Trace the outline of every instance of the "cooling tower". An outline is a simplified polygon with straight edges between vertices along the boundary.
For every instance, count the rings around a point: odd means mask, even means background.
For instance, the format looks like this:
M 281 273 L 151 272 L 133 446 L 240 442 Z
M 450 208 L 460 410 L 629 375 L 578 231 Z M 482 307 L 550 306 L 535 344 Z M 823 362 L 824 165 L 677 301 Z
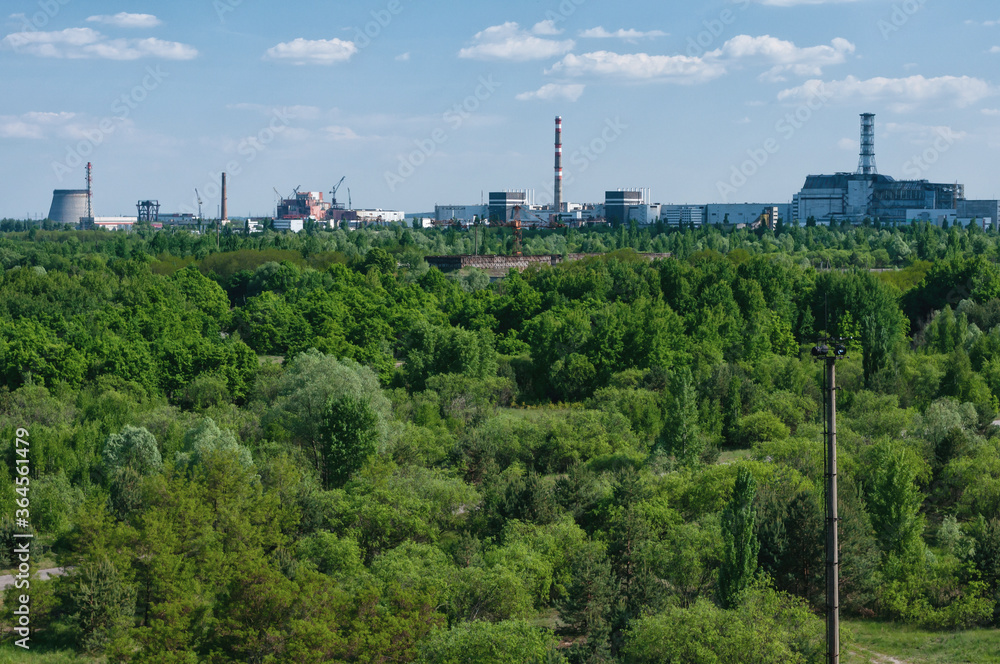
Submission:
M 80 224 L 80 219 L 87 216 L 87 210 L 88 194 L 87 190 L 54 190 L 52 202 L 48 217 L 52 221 L 63 224 L 70 224 L 76 226 Z

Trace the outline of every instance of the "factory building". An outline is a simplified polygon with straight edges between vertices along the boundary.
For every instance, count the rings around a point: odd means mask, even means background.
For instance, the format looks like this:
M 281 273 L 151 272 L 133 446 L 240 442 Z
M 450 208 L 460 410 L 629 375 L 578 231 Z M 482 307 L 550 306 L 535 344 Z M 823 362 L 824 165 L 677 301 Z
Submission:
M 513 211 L 514 207 L 519 207 L 524 208 L 529 206 L 529 192 L 526 190 L 507 190 L 498 192 L 489 192 L 488 220 L 492 224 L 504 224 L 509 222 L 513 217 Z
M 959 202 L 956 211 L 958 220 L 966 225 L 973 220 L 981 223 L 984 230 L 989 229 L 1000 230 L 1000 200 L 964 200 Z
M 912 210 L 956 210 L 965 197 L 964 185 L 932 183 L 926 180 L 898 180 L 878 173 L 875 162 L 874 114 L 863 114 L 861 132 L 862 150 L 857 171 L 853 173 L 842 172 L 831 175 L 809 175 L 802 189 L 793 199 L 793 216 L 803 222 L 813 218 L 819 223 L 846 219 L 857 223 L 867 218 L 879 220 L 884 223 L 906 223 Z
M 119 216 L 121 217 L 93 217 L 91 225 L 87 226 L 91 229 L 102 228 L 106 230 L 114 231 L 119 230 L 129 231 L 133 228 L 137 221 L 136 217 Z
M 699 227 L 705 223 L 707 206 L 703 205 L 662 205 L 660 209 L 660 221 L 668 226 Z
M 649 205 L 648 189 L 620 189 L 605 192 L 605 212 L 608 223 L 615 225 L 627 222 L 632 216 L 631 209 L 635 209 L 635 217 L 648 218 L 648 211 L 640 210 L 638 208 Z
M 475 220 L 484 220 L 488 218 L 489 214 L 489 206 L 485 205 L 435 205 L 435 212 L 434 221 L 441 222 L 457 221 L 464 226 L 471 224 Z
M 752 226 L 758 222 L 773 229 L 779 219 L 788 222 L 792 219 L 790 204 L 759 203 L 744 203 L 742 204 L 710 204 L 706 206 L 706 213 L 705 222 L 712 225 L 720 224 L 725 225 L 741 225 Z
M 320 221 L 325 221 L 331 206 L 330 202 L 323 201 L 323 192 L 300 192 L 296 191 L 294 196 L 281 200 L 277 207 L 275 220 L 277 229 L 277 221 L 297 220 L 302 221 L 309 219 Z
M 405 222 L 405 212 L 396 210 L 370 209 L 353 210 L 357 217 L 357 223 L 362 226 L 375 225 L 387 225 L 393 223 L 400 223 Z

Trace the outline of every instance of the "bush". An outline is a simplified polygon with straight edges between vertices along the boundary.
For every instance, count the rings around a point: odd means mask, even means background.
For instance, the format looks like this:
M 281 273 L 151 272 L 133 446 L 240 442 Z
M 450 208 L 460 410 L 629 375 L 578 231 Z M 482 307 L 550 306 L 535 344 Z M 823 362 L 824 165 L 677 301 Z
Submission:
M 769 411 L 761 411 L 739 419 L 739 440 L 744 447 L 751 447 L 757 443 L 768 441 L 784 440 L 788 438 L 790 432 L 787 426 L 782 422 L 780 418 Z
M 509 620 L 496 623 L 481 622 L 463 623 L 449 630 L 440 629 L 432 633 L 422 645 L 417 663 L 424 664 L 557 664 L 566 660 L 556 653 L 556 641 L 550 632 L 531 626 L 523 620 Z

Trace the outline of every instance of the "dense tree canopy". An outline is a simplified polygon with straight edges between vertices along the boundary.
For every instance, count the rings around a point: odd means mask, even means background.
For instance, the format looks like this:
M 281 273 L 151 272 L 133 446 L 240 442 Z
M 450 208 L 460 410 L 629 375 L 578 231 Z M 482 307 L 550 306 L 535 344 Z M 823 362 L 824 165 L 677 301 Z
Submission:
M 0 454 L 0 561 L 12 566 L 18 427 L 29 430 L 31 519 L 38 556 L 72 569 L 64 577 L 32 584 L 33 624 L 39 646 L 65 647 L 118 662 L 717 662 L 814 662 L 822 659 L 823 502 L 822 369 L 808 354 L 817 337 L 845 337 L 849 356 L 838 363 L 843 611 L 851 616 L 895 620 L 936 629 L 1000 624 L 1000 436 L 994 425 L 1000 394 L 1000 236 L 975 228 L 782 226 L 780 231 L 644 228 L 526 231 L 525 253 L 593 256 L 501 275 L 472 270 L 443 274 L 423 260 L 427 255 L 472 252 L 469 234 L 405 228 L 224 235 L 220 241 L 187 233 L 34 231 L 0 223 Z M 511 231 L 493 228 L 481 234 L 480 250 L 503 254 Z M 652 261 L 638 251 L 673 254 Z

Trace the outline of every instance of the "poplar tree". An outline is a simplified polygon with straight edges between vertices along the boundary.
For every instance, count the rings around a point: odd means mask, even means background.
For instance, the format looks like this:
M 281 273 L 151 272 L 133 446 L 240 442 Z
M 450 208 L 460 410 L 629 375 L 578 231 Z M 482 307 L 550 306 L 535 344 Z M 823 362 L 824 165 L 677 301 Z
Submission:
M 757 571 L 760 545 L 755 530 L 755 513 L 753 506 L 756 490 L 756 483 L 749 470 L 741 467 L 738 472 L 733 495 L 722 515 L 722 528 L 724 545 L 723 558 L 719 577 L 720 597 L 723 608 L 731 609 L 737 606 Z

